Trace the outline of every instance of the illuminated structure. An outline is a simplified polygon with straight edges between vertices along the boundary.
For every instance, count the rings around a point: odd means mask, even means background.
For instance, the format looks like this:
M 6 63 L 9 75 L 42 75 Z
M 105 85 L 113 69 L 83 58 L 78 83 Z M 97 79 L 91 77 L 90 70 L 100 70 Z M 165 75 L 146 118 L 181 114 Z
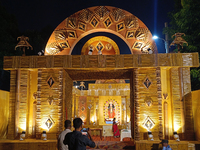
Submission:
M 99 6 L 82 10 L 65 19 L 53 32 L 46 46 L 45 52 L 45 56 L 7 57 L 4 58 L 4 69 L 11 70 L 10 91 L 10 110 L 7 139 L 15 139 L 20 132 L 25 131 L 28 137 L 40 139 L 42 131 L 46 131 L 48 139 L 55 139 L 57 134 L 63 130 L 63 123 L 66 118 L 71 120 L 75 117 L 81 117 L 84 121 L 86 126 L 100 128 L 116 115 L 123 129 L 131 120 L 131 125 L 132 137 L 136 140 L 144 140 L 149 130 L 153 135 L 154 139 L 173 139 L 173 132 L 176 131 L 179 135 L 181 139 L 194 140 L 194 124 L 192 114 L 192 101 L 190 95 L 191 91 L 190 76 L 190 67 L 199 67 L 198 53 L 170 54 L 157 54 L 157 49 L 150 32 L 143 22 L 135 16 L 121 9 L 112 7 L 103 6 Z M 73 81 L 79 81 L 89 80 L 97 80 L 97 84 L 90 84 L 88 90 L 79 90 L 73 87 Z M 130 84 L 124 83 L 124 79 L 130 79 Z M 121 42 L 127 47 L 120 46 Z M 150 49 L 154 54 L 149 54 Z M 113 105 L 111 110 L 108 105 Z M 129 50 L 124 52 L 125 47 Z M 101 82 L 105 80 L 110 82 Z M 111 113 L 114 109 L 115 113 Z

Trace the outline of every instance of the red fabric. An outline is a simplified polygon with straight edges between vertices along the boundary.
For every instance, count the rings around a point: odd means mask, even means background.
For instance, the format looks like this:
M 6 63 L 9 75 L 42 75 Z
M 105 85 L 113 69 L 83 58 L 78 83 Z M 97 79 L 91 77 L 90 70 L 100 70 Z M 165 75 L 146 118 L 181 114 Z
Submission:
M 113 132 L 114 136 L 120 136 L 120 135 L 118 127 L 116 123 L 114 123 L 113 126 Z

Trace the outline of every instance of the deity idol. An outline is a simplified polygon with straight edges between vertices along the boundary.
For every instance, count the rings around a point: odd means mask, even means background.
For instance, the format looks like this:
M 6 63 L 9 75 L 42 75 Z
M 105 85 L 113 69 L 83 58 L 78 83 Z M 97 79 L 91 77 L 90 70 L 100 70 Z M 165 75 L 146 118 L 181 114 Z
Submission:
M 113 103 L 112 102 L 111 100 L 108 106 L 108 111 L 109 119 L 111 119 L 112 117 L 112 120 L 115 116 L 115 107 Z

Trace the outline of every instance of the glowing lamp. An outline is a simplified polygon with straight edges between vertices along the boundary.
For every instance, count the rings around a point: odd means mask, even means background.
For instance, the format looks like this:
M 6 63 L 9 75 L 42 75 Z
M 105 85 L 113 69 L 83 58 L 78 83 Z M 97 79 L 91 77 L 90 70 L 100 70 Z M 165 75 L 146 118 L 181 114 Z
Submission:
M 153 38 L 154 39 L 158 39 L 158 36 L 154 35 Z
M 174 139 L 179 142 L 180 141 L 179 136 L 177 133 L 177 132 L 172 133 L 174 134 Z
M 42 134 L 42 136 L 41 136 L 43 140 L 45 140 L 46 142 L 47 138 L 46 131 L 43 131 Z
M 21 135 L 20 133 L 20 141 L 24 140 L 25 138 L 25 131 L 22 131 Z
M 148 131 L 148 137 L 151 141 L 155 140 L 153 138 L 153 136 L 151 131 Z

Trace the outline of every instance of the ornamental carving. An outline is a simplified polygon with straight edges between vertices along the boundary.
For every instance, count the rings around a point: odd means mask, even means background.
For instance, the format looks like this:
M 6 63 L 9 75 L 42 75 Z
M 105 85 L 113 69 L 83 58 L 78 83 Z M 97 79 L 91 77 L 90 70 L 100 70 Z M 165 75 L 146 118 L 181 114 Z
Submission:
M 49 54 L 54 55 L 62 51 L 63 50 L 58 44 L 54 42 L 54 43 L 49 44 L 46 48 L 46 50 Z
M 108 28 L 111 26 L 112 22 L 110 17 L 108 17 L 103 21 L 105 22 L 103 22 L 105 27 Z
M 116 8 L 118 9 L 114 9 L 111 14 L 111 15 L 113 18 L 115 22 L 119 21 L 125 18 L 125 15 L 122 9 Z
M 137 30 L 135 34 L 135 38 L 138 40 L 142 41 L 146 41 L 147 38 L 149 34 L 149 30 L 146 28 L 141 28 L 137 29 Z
M 143 83 L 148 90 L 149 86 L 150 88 L 151 82 L 148 77 L 146 77 Z
M 53 96 L 48 95 L 50 96 L 47 98 L 47 101 L 49 105 L 53 105 L 54 100 Z
M 49 86 L 49 88 L 52 88 L 55 82 L 54 78 L 51 76 L 47 79 L 47 83 Z
M 143 125 L 149 132 L 155 125 L 155 124 L 152 119 L 148 116 L 148 117 L 144 120 Z
M 121 22 L 117 24 L 116 25 L 117 32 L 119 32 L 125 29 L 125 27 L 124 22 Z
M 67 28 L 70 28 L 75 29 L 76 27 L 76 17 L 69 17 L 69 19 L 68 17 L 66 21 L 67 23 Z
M 94 16 L 91 20 L 90 23 L 94 29 L 95 28 L 96 28 L 99 23 L 98 19 Z
M 74 30 L 67 30 L 67 34 L 69 39 L 73 39 L 77 38 L 76 33 Z
M 152 101 L 153 101 L 151 97 L 150 96 L 146 96 L 144 101 L 147 106 L 150 107 L 152 105 Z
M 102 19 L 106 17 L 109 13 L 109 10 L 104 6 L 99 6 L 99 7 L 95 9 L 95 15 L 98 17 L 96 18 Z
M 53 33 L 55 33 L 55 39 L 58 40 L 66 40 L 67 36 L 67 34 L 66 30 L 57 30 Z
M 79 13 L 78 18 L 83 21 L 87 23 L 89 22 L 92 17 L 93 13 L 89 10 L 87 9 L 83 9 L 81 13 Z
M 135 31 L 137 30 L 129 30 L 131 31 L 128 30 L 126 34 L 126 38 L 129 39 L 135 38 Z
M 79 22 L 78 25 L 78 29 L 85 32 L 86 30 L 86 24 L 85 23 Z
M 51 116 L 49 116 L 49 117 L 45 122 L 46 127 L 49 129 L 51 129 L 54 123 L 55 123 Z
M 127 16 L 125 19 L 125 25 L 127 29 L 136 28 L 140 27 L 139 26 L 138 20 L 137 17 L 136 17 L 132 15 L 133 16 Z

